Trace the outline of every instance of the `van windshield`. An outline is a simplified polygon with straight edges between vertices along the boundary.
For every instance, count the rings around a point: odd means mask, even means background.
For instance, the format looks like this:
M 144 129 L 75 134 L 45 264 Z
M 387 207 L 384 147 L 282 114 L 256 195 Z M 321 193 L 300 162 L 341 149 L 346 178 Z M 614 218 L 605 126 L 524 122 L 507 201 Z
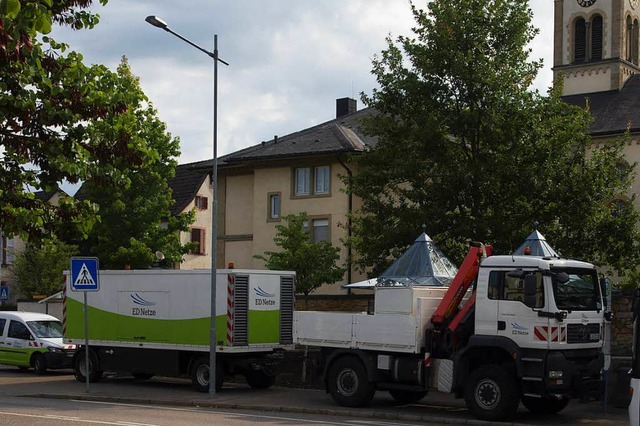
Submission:
M 29 327 L 36 336 L 40 338 L 58 338 L 63 337 L 62 332 L 62 324 L 60 321 L 46 320 L 40 321 L 28 321 L 27 323 Z

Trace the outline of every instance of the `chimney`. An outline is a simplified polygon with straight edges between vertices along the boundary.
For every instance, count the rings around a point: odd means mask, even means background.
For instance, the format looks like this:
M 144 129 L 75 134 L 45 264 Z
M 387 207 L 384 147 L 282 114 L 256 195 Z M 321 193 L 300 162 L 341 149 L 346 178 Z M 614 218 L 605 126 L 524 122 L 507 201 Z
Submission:
M 355 99 L 347 98 L 341 98 L 336 100 L 336 118 L 337 118 L 353 113 L 357 112 L 357 102 Z

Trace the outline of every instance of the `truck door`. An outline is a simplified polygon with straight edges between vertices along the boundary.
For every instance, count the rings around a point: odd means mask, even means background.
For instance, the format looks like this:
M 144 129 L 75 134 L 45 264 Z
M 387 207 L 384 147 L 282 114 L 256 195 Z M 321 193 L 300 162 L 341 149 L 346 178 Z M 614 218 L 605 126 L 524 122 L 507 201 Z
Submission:
M 4 319 L 0 319 L 0 364 L 4 362 L 6 362 L 7 355 L 6 332 L 5 328 L 7 321 L 7 320 L 3 318 Z
M 506 337 L 516 342 L 520 348 L 546 349 L 553 338 L 553 333 L 549 326 L 549 319 L 538 315 L 537 311 L 545 307 L 546 297 L 544 290 L 544 277 L 540 272 L 526 271 L 514 274 L 509 271 L 492 271 L 490 281 L 495 283 L 497 287 L 498 308 L 497 313 L 498 331 L 497 335 Z M 532 307 L 525 305 L 524 283 L 526 274 L 533 274 L 536 284 L 535 305 Z
M 30 361 L 30 356 L 34 349 L 34 340 L 26 325 L 19 321 L 11 320 L 8 326 L 7 337 L 4 345 L 7 351 L 7 362 L 13 365 L 21 365 L 28 366 Z

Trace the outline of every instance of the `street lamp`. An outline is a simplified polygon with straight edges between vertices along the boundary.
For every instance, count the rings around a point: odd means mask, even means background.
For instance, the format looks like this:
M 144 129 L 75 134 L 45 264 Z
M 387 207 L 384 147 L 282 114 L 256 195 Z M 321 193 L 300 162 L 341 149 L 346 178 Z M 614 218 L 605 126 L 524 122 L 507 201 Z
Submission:
M 210 315 L 211 319 L 210 338 L 210 355 L 209 394 L 213 396 L 216 392 L 215 386 L 216 380 L 216 328 L 215 324 L 216 312 L 216 282 L 217 268 L 216 264 L 217 252 L 217 238 L 218 234 L 217 223 L 217 204 L 218 198 L 217 175 L 217 109 L 218 61 L 228 66 L 229 64 L 218 57 L 217 34 L 214 37 L 214 51 L 210 52 L 170 29 L 165 21 L 153 15 L 145 17 L 145 21 L 154 26 L 162 29 L 166 31 L 211 57 L 214 61 L 214 88 L 213 111 L 213 154 L 212 177 L 213 194 L 212 213 L 212 233 L 211 238 L 212 242 L 211 257 L 211 300 Z

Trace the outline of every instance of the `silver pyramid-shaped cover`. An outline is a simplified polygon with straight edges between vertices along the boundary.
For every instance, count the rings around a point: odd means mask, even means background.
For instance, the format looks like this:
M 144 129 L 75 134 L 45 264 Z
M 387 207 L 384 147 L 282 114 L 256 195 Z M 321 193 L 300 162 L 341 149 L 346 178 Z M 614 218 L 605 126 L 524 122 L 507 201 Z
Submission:
M 525 255 L 525 250 L 528 246 L 530 249 L 529 256 L 544 257 L 560 257 L 556 252 L 547 242 L 544 236 L 539 232 L 540 231 L 535 230 L 527 237 L 524 243 L 513 252 L 513 255 Z
M 442 254 L 427 234 L 423 232 L 404 253 L 390 266 L 382 273 L 378 279 L 378 286 L 406 286 L 410 285 L 431 286 L 448 286 L 457 273 L 457 269 L 449 259 Z

